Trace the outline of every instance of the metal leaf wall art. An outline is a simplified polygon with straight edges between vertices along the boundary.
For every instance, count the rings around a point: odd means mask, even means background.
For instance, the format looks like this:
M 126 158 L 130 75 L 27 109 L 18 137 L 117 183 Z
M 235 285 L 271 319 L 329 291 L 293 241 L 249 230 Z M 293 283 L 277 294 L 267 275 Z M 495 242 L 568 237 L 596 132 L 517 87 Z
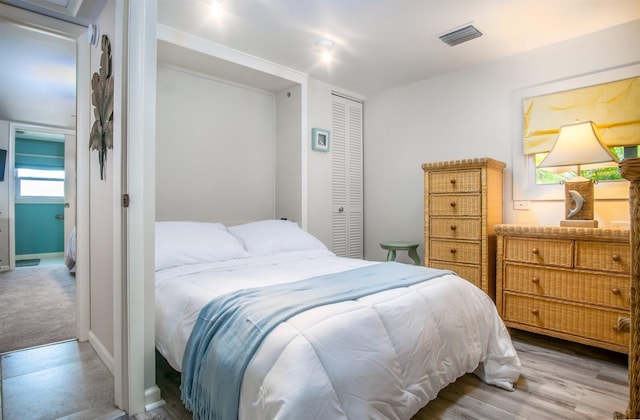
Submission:
M 91 129 L 90 138 L 90 150 L 97 150 L 98 154 L 100 169 L 100 179 L 104 181 L 105 175 L 105 165 L 107 158 L 107 149 L 113 149 L 113 107 L 114 81 L 112 75 L 111 46 L 108 37 L 102 34 L 101 41 L 101 46 L 102 52 L 100 60 L 100 67 L 99 72 L 94 73 L 91 80 L 92 88 L 92 104 L 94 108 L 95 121 Z

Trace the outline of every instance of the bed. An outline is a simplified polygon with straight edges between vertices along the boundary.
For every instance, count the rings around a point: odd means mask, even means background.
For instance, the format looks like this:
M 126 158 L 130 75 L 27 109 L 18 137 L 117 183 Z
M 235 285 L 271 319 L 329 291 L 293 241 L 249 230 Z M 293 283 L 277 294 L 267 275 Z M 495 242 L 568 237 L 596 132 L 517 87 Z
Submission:
M 182 372 L 182 400 L 196 418 L 282 419 L 293 418 L 318 419 L 408 419 L 438 395 L 439 391 L 462 375 L 473 372 L 488 383 L 511 391 L 520 373 L 520 361 L 491 299 L 475 286 L 451 272 L 391 262 L 378 262 L 337 257 L 315 238 L 290 221 L 268 220 L 227 227 L 218 223 L 184 222 L 156 222 L 156 348 L 174 369 Z
M 76 268 L 76 228 L 74 227 L 67 240 L 65 248 L 64 261 L 65 264 L 69 270 L 70 273 L 75 274 Z

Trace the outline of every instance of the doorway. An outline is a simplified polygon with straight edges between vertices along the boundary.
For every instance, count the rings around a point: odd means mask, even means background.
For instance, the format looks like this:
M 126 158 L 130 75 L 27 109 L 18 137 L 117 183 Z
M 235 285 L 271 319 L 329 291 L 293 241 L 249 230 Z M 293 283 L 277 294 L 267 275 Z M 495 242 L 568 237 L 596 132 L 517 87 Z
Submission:
M 86 43 L 86 28 L 36 14 L 0 3 L 0 49 L 11 66 L 4 66 L 0 81 L 0 148 L 7 150 L 7 165 L 4 182 L 0 182 L 0 257 L 7 254 L 0 265 L 0 270 L 15 271 L 15 207 L 14 143 L 17 131 L 36 131 L 42 134 L 62 136 L 64 146 L 64 160 L 69 164 L 63 179 L 72 181 L 67 184 L 76 187 L 76 138 L 77 132 L 89 132 L 90 109 L 85 103 L 76 104 L 76 97 L 89 98 L 89 49 Z M 75 276 L 76 293 L 72 300 L 76 319 L 73 336 L 83 341 L 87 341 L 89 326 L 88 268 L 86 263 Z M 59 240 L 64 245 L 76 220 L 75 191 L 65 191 L 64 196 L 73 198 L 61 202 L 63 210 L 52 214 L 61 216 L 59 229 L 64 232 Z M 78 214 L 83 217 L 78 230 L 88 235 L 85 206 L 80 206 Z M 83 175 L 79 177 L 81 199 L 77 202 L 86 202 L 87 193 Z M 77 152 L 82 160 L 89 153 L 80 148 Z M 11 310 L 3 305 L 0 314 L 11 314 Z M 57 259 L 64 261 L 64 247 Z M 82 167 L 79 173 L 86 174 L 88 168 Z M 27 307 L 30 303 L 28 297 L 22 301 Z M 87 135 L 77 137 L 83 142 Z M 34 301 L 33 310 L 38 309 Z
M 14 243 L 11 249 L 17 267 L 36 266 L 43 264 L 56 265 L 67 264 L 73 274 L 75 267 L 75 251 L 72 246 L 75 227 L 75 204 L 76 200 L 75 173 L 75 131 L 42 127 L 11 124 L 10 148 L 12 152 L 13 172 L 9 178 L 13 184 L 13 219 Z
M 1 301 L 3 310 L 0 316 L 4 330 L 0 342 L 0 353 L 49 344 L 76 338 L 77 334 L 74 231 L 76 214 L 76 170 L 75 166 L 76 138 L 74 131 L 49 127 L 11 123 L 9 137 L 9 164 L 5 180 L 8 184 L 9 212 L 9 258 L 11 271 L 0 273 L 3 290 Z

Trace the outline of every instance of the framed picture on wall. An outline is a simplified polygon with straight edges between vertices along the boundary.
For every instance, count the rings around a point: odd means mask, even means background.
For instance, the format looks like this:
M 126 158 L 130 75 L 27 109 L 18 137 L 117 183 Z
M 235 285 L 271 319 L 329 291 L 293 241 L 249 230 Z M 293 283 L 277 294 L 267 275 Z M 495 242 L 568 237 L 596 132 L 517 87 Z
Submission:
M 329 151 L 330 131 L 318 128 L 312 128 L 312 149 L 318 151 L 327 152 Z

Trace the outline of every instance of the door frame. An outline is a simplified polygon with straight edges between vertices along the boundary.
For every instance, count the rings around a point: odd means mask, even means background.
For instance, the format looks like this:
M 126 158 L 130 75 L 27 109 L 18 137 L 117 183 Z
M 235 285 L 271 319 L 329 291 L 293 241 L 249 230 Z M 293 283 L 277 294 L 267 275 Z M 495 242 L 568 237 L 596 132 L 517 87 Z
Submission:
M 75 207 L 76 199 L 76 190 L 75 186 L 76 170 L 75 154 L 76 148 L 76 130 L 40 125 L 9 122 L 9 153 L 7 178 L 8 182 L 9 196 L 8 204 L 9 208 L 8 214 L 9 220 L 9 260 L 10 270 L 15 270 L 15 242 L 16 238 L 15 223 L 15 151 L 16 131 L 21 130 L 63 135 L 65 148 L 65 163 L 64 167 L 65 175 L 65 184 L 64 239 L 65 243 L 71 232 L 68 228 L 69 221 L 67 217 L 67 213 L 73 213 L 69 215 L 74 226 L 76 221 Z M 73 179 L 69 179 L 68 175 L 69 167 L 67 158 L 69 154 L 73 154 Z M 67 205 L 75 211 L 66 212 Z M 70 191 L 72 196 L 68 197 Z
M 76 44 L 76 125 L 75 130 L 76 144 L 88 144 L 90 128 L 90 94 L 90 52 L 85 27 L 31 12 L 6 4 L 0 3 L 0 16 L 8 20 L 37 28 L 47 32 L 73 40 Z M 89 185 L 88 181 L 89 169 L 87 162 L 89 158 L 89 148 L 78 147 L 76 155 L 76 198 L 77 202 L 76 213 L 78 256 L 78 263 L 76 269 L 76 310 L 77 328 L 76 335 L 79 341 L 88 341 L 90 316 L 89 273 L 89 250 L 88 246 L 89 212 L 88 202 L 89 196 Z M 14 186 L 10 185 L 10 200 L 14 199 Z M 10 128 L 10 132 L 13 137 L 16 130 Z M 15 268 L 15 256 L 10 264 Z M 13 254 L 16 243 L 12 242 Z M 13 204 L 9 209 L 13 213 Z M 9 234 L 13 235 L 13 228 Z M 29 124 L 16 124 L 24 126 Z

